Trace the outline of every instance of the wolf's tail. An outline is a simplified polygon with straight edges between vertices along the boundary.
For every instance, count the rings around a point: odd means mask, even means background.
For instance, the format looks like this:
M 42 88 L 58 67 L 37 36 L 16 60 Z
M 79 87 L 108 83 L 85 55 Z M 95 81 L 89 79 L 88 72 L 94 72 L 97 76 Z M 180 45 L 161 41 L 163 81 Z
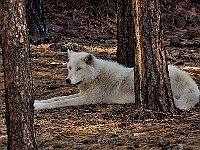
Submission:
M 199 101 L 199 98 L 200 96 L 193 93 L 187 93 L 183 95 L 178 99 L 174 98 L 174 102 L 177 108 L 178 107 L 180 109 L 185 110 L 189 110 L 189 109 L 194 107 Z

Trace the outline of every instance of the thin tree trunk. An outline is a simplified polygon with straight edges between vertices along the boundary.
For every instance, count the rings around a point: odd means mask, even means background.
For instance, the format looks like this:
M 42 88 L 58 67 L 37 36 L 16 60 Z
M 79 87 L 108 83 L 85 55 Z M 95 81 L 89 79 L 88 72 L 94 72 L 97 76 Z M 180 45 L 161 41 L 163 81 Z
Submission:
M 131 0 L 117 0 L 117 59 L 118 63 L 122 64 L 127 67 L 133 67 L 134 60 L 133 59 L 134 56 L 133 51 L 134 53 L 135 38 L 133 37 L 134 33 L 133 21 L 132 14 Z
M 142 109 L 146 109 L 165 112 L 170 112 L 174 111 L 174 107 L 173 98 L 171 90 L 169 78 L 167 65 L 166 61 L 165 52 L 162 42 L 161 17 L 161 6 L 159 0 L 132 0 L 133 14 L 135 34 L 137 41 L 134 51 L 135 64 L 134 68 L 135 68 L 134 78 L 135 80 L 135 87 L 136 105 Z
M 34 121 L 34 113 L 32 93 L 32 79 L 30 63 L 30 49 L 27 31 L 26 18 L 26 9 L 25 11 L 26 1 L 24 0 L 11 0 L 13 1 L 3 0 L 3 26 L 2 31 L 3 37 L 2 42 L 4 71 L 5 89 L 6 113 L 6 120 L 8 139 L 8 150 L 26 150 L 37 149 L 37 146 L 35 138 Z

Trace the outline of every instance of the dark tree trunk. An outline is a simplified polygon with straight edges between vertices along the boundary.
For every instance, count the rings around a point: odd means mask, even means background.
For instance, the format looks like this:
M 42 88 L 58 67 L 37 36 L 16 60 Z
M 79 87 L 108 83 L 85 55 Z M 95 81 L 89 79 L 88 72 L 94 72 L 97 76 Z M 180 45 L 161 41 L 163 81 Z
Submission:
M 134 56 L 133 51 L 134 53 L 135 38 L 133 37 L 134 33 L 133 21 L 132 14 L 131 0 L 117 0 L 117 59 L 118 63 L 122 64 L 127 67 L 133 67 L 133 58 Z
M 46 20 L 44 10 L 44 5 L 43 0 L 27 0 L 26 4 L 27 18 L 27 25 L 29 29 L 29 31 L 30 39 L 31 43 L 36 44 L 46 43 L 50 41 L 50 35 L 49 37 L 46 25 Z
M 2 44 L 2 2 L 0 2 L 0 48 Z
M 26 9 L 25 11 L 26 0 L 11 0 L 13 1 L 4 0 L 2 9 L 3 15 L 2 38 L 3 59 L 4 69 L 5 91 L 6 111 L 6 120 L 8 140 L 8 150 L 26 150 L 37 149 L 37 146 L 35 138 L 34 121 L 34 111 L 32 93 L 32 79 L 30 61 L 30 49 L 27 31 L 26 18 Z
M 171 91 L 167 65 L 166 61 L 165 52 L 162 42 L 161 17 L 161 6 L 159 0 L 132 0 L 132 5 L 134 10 L 133 13 L 134 22 L 135 34 L 137 41 L 134 52 L 135 54 L 134 59 L 135 57 L 135 67 L 134 65 L 135 71 L 134 75 L 135 81 L 135 87 L 136 105 L 143 109 L 147 109 L 156 111 L 169 112 L 174 111 L 174 106 L 172 93 Z

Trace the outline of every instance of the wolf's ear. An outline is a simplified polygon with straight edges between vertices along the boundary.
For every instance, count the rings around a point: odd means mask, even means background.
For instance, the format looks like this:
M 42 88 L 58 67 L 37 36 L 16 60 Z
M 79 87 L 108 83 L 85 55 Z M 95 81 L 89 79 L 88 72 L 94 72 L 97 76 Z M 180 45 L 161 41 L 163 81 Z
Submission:
M 68 49 L 68 58 L 69 60 L 71 56 L 72 58 L 72 56 L 75 52 L 71 50 Z
M 83 59 L 86 64 L 91 65 L 93 64 L 94 60 L 94 56 L 91 54 L 88 55 Z

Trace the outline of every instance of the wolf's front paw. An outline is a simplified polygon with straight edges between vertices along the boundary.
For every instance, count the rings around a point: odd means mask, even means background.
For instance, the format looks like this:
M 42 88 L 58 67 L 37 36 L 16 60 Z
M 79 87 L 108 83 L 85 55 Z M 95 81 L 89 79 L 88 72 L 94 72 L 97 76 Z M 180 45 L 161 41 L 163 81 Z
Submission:
M 35 110 L 45 109 L 47 104 L 38 102 L 35 102 L 34 105 Z
M 34 100 L 34 103 L 41 103 L 41 101 L 39 100 Z

